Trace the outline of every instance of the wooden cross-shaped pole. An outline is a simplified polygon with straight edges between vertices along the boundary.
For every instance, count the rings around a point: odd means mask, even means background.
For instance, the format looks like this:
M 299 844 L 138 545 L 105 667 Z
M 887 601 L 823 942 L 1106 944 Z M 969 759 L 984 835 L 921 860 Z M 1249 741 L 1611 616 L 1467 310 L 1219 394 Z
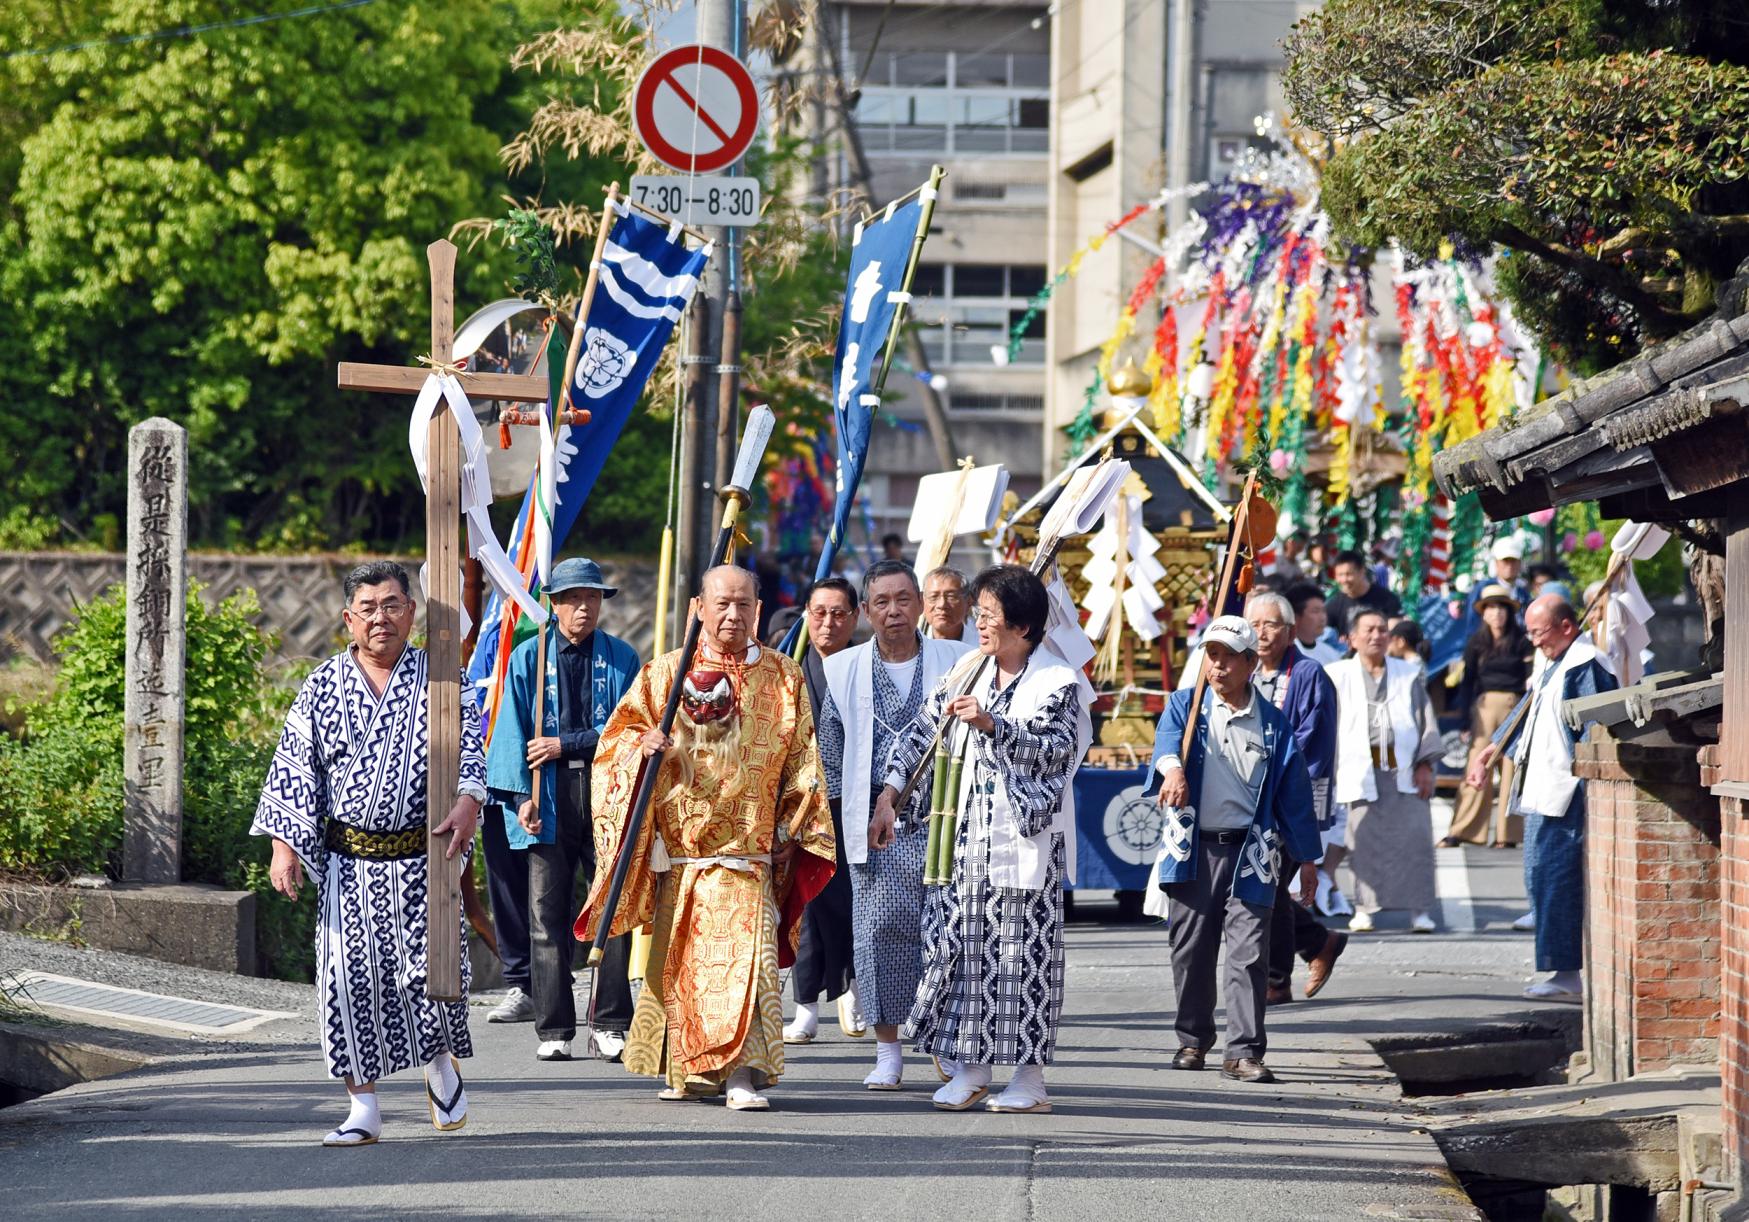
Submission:
M 441 400 L 428 424 L 427 554 L 430 586 L 426 610 L 428 669 L 427 697 L 428 731 L 427 829 L 442 823 L 456 800 L 459 778 L 461 711 L 461 447 L 458 426 Z M 446 860 L 444 840 L 428 838 L 428 996 L 439 1001 L 462 1001 L 460 858 Z M 431 284 L 431 363 L 436 370 L 453 364 L 455 246 L 442 238 L 427 247 Z M 434 369 L 344 362 L 338 365 L 338 388 L 416 396 Z M 462 385 L 472 398 L 544 403 L 548 397 L 547 378 L 527 375 L 462 373 Z

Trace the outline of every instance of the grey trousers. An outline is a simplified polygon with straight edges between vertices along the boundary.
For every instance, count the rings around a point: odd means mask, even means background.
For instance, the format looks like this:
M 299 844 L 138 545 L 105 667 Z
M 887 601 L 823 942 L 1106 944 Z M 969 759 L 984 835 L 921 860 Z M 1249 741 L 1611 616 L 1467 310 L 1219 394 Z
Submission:
M 1273 906 L 1246 903 L 1232 896 L 1232 887 L 1243 844 L 1220 845 L 1202 841 L 1196 879 L 1164 887 L 1169 899 L 1169 940 L 1177 1005 L 1175 1023 L 1179 1046 L 1207 1050 L 1215 1044 L 1216 965 L 1224 943 L 1226 953 L 1223 986 L 1227 1024 L 1225 1059 L 1264 1058 L 1267 1045 L 1264 1022 Z

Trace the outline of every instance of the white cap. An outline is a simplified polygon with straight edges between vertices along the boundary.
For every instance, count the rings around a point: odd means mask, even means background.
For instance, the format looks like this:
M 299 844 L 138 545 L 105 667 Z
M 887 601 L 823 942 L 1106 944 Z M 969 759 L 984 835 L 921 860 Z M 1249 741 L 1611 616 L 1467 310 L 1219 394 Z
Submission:
M 1523 549 L 1515 535 L 1506 535 L 1496 539 L 1491 548 L 1491 555 L 1494 560 L 1523 560 Z
M 1257 634 L 1244 619 L 1238 616 L 1227 615 L 1215 618 L 1207 627 L 1202 638 L 1203 645 L 1215 642 L 1221 643 L 1236 653 L 1257 653 L 1259 646 Z

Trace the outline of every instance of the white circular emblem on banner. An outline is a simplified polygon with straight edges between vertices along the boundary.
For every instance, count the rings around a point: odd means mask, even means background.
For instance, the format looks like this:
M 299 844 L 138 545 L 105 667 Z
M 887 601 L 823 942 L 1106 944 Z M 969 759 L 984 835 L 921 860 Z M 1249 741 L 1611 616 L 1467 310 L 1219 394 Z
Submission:
M 600 399 L 610 394 L 622 384 L 634 365 L 635 355 L 621 340 L 600 328 L 592 327 L 586 330 L 584 338 L 584 350 L 580 356 L 575 375 L 576 386 L 590 399 Z
M 1159 852 L 1164 821 L 1163 816 L 1153 797 L 1143 795 L 1143 785 L 1137 784 L 1120 790 L 1109 802 L 1104 812 L 1104 831 L 1111 853 L 1122 861 L 1135 865 L 1151 864 Z

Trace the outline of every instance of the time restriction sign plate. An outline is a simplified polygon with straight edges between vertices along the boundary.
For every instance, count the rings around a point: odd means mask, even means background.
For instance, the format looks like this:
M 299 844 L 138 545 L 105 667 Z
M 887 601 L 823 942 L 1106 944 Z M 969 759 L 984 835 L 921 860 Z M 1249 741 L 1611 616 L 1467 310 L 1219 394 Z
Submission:
M 635 175 L 630 180 L 630 197 L 641 205 L 683 224 L 692 225 L 746 227 L 757 226 L 761 220 L 761 194 L 759 180 L 751 177 L 660 175 Z

